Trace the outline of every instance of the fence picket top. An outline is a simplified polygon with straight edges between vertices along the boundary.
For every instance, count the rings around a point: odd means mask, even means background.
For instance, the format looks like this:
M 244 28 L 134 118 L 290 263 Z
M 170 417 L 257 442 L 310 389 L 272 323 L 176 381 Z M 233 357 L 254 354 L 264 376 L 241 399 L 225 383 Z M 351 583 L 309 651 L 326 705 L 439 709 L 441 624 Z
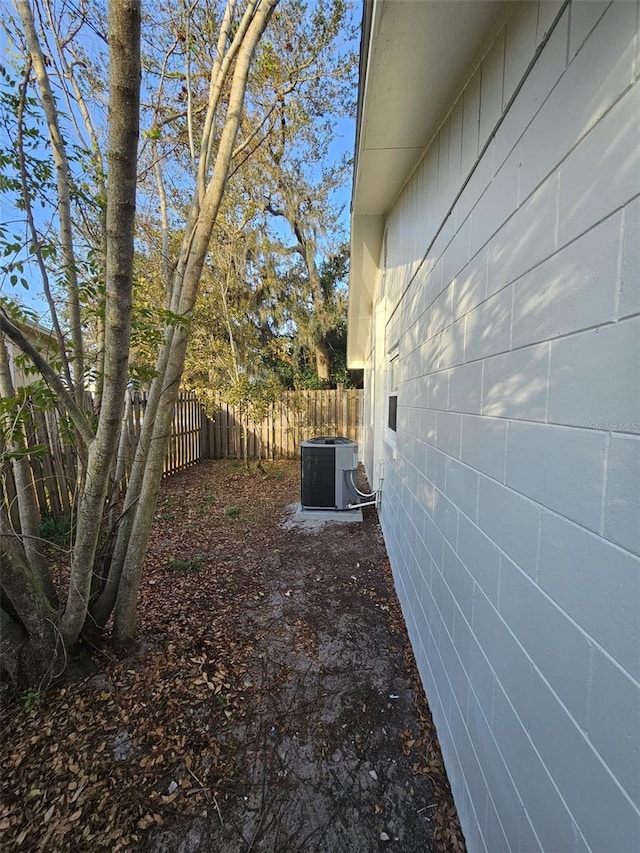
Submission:
M 213 417 L 208 416 L 195 391 L 181 391 L 177 400 L 164 469 L 165 476 L 209 458 L 243 458 L 246 446 L 248 458 L 276 459 L 297 457 L 301 441 L 320 434 L 340 434 L 358 440 L 361 391 L 339 388 L 335 390 L 312 391 L 308 389 L 284 392 L 268 405 L 265 417 L 260 420 L 250 419 L 244 407 L 231 405 L 217 391 L 213 398 Z M 34 410 L 27 431 L 30 444 L 47 444 L 50 452 L 30 458 L 31 472 L 41 513 L 58 517 L 71 509 L 76 475 L 76 461 L 71 447 L 61 439 L 59 414 Z M 127 432 L 124 444 L 124 460 L 123 483 L 128 482 L 148 400 L 148 392 L 135 390 L 131 394 L 131 404 L 123 418 L 123 425 Z M 0 498 L 10 507 L 14 505 L 15 487 L 11 465 L 4 465 Z
M 313 391 L 308 389 L 284 392 L 270 404 L 263 420 L 257 420 L 248 417 L 244 407 L 227 403 L 220 393 L 216 393 L 213 417 L 204 416 L 204 421 L 210 423 L 209 430 L 214 437 L 209 443 L 210 447 L 209 454 L 211 458 L 243 458 L 245 443 L 250 458 L 294 457 L 298 454 L 300 442 L 319 434 L 341 434 L 357 440 L 360 390 L 342 389 Z

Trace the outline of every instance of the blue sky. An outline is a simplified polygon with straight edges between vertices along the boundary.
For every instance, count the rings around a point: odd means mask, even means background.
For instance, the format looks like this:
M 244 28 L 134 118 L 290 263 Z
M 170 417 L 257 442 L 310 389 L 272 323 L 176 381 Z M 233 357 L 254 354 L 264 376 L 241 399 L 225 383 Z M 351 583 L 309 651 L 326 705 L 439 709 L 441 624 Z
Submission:
M 9 276 L 0 274 L 0 295 L 13 299 L 34 310 L 41 316 L 42 321 L 46 324 L 48 313 L 46 303 L 42 295 L 37 270 L 30 271 L 25 267 L 25 277 L 35 283 L 28 291 L 20 285 L 14 286 L 9 282 Z M 355 129 L 355 122 L 350 119 L 342 118 L 337 121 L 336 136 L 326 154 L 328 163 L 337 161 L 346 153 L 349 157 L 353 156 Z M 15 233 L 22 235 L 26 231 L 24 223 L 21 223 L 22 215 L 4 193 L 0 193 L 0 220 L 4 223 L 16 223 L 16 229 L 9 228 L 9 234 Z M 345 234 L 348 235 L 349 223 L 349 209 L 351 189 L 351 181 L 349 178 L 335 195 L 335 200 L 342 208 L 341 221 Z M 5 31 L 0 27 L 0 55 L 8 61 L 7 51 L 8 45 Z M 0 125 L 0 148 L 8 141 L 3 130 Z M 5 5 L 0 2 L 0 10 Z M 353 14 L 359 15 L 357 8 Z M 353 45 L 353 49 L 357 50 L 357 45 Z

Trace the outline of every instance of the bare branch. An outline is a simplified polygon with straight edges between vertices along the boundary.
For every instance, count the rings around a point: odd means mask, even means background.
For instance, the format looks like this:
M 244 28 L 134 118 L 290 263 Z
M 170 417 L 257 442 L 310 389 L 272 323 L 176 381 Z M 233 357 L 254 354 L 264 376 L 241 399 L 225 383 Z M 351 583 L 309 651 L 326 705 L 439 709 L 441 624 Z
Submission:
M 59 117 L 50 83 L 45 60 L 35 27 L 32 10 L 28 0 L 14 0 L 22 21 L 29 51 L 38 83 L 42 105 L 47 121 L 57 179 L 58 207 L 64 271 L 67 284 L 67 295 L 72 338 L 74 349 L 73 371 L 74 377 L 74 393 L 78 402 L 82 400 L 84 375 L 82 329 L 76 264 L 73 243 L 71 207 L 71 176 L 64 141 L 59 122 Z
M 62 405 L 69 415 L 79 434 L 87 447 L 94 440 L 95 436 L 82 410 L 77 404 L 58 375 L 51 366 L 28 340 L 21 330 L 10 320 L 4 311 L 0 309 L 0 330 L 17 345 L 22 352 L 28 355 L 49 386 L 55 391 Z
M 23 203 L 29 231 L 38 267 L 40 272 L 43 288 L 50 312 L 53 326 L 63 364 L 63 368 L 68 385 L 72 387 L 71 371 L 66 352 L 64 338 L 59 322 L 55 303 L 51 291 L 48 273 L 43 257 L 40 237 L 36 229 L 28 186 L 23 141 L 23 114 L 26 97 L 26 89 L 30 72 L 30 64 L 29 62 L 19 89 L 20 95 L 18 108 L 17 139 L 17 146 L 19 161 Z

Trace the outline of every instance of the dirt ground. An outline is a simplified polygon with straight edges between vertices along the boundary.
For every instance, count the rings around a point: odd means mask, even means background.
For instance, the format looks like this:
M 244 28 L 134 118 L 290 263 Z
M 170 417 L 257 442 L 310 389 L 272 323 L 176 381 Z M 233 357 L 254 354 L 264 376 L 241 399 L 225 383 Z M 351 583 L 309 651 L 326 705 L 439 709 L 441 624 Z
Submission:
M 19 706 L 4 708 L 0 808 L 2 850 L 139 850 L 148 853 L 250 853 L 363 853 L 388 849 L 417 853 L 456 853 L 464 848 L 438 746 L 401 617 L 375 510 L 366 508 L 362 524 L 328 524 L 309 529 L 293 524 L 292 509 L 299 496 L 299 468 L 295 462 L 267 464 L 264 472 L 249 473 L 233 462 L 206 462 L 164 482 L 140 596 L 140 640 L 135 654 L 124 660 L 114 658 L 105 647 L 74 663 L 75 679 L 43 696 L 25 696 Z

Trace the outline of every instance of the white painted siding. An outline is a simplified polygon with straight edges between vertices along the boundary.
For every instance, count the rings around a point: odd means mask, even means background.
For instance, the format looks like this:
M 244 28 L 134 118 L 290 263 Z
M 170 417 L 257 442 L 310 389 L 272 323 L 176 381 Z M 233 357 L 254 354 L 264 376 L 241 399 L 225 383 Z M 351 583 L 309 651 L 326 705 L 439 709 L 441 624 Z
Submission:
M 378 284 L 368 366 L 375 374 L 374 428 L 365 433 L 365 460 L 373 483 L 383 463 L 382 525 L 413 646 L 437 727 L 470 853 L 636 853 L 640 848 L 640 61 L 638 2 L 576 2 L 564 7 L 558 2 L 520 2 L 495 38 L 388 217 L 388 269 Z M 385 440 L 387 351 L 400 342 L 400 381 L 396 449 Z

